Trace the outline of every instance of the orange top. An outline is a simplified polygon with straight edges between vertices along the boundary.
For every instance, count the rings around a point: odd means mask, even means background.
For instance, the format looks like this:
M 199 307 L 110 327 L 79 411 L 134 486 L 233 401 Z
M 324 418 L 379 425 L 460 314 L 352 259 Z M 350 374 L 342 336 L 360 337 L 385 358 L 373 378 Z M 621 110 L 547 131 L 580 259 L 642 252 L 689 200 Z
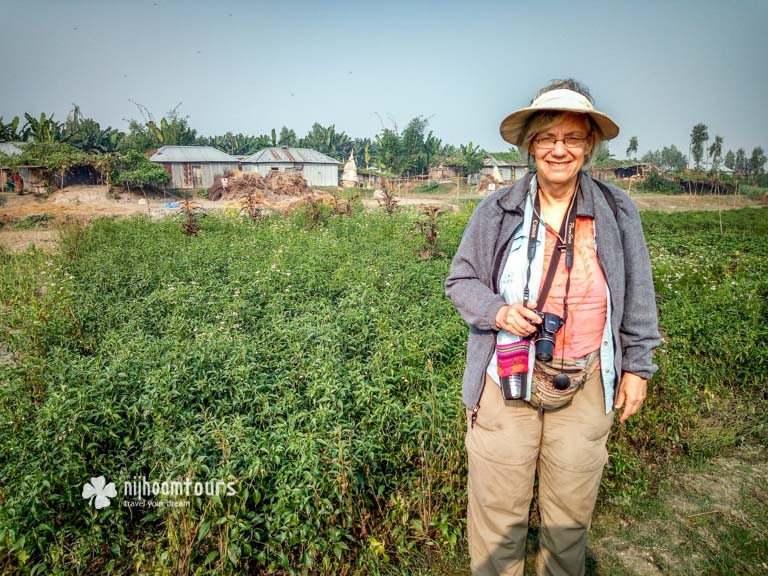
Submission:
M 574 256 L 568 300 L 568 319 L 556 335 L 553 361 L 562 356 L 566 358 L 581 358 L 600 348 L 607 313 L 607 295 L 605 278 L 597 258 L 594 239 L 594 219 L 587 217 L 577 217 L 574 242 Z M 565 253 L 562 253 L 558 265 L 546 303 L 538 303 L 539 309 L 548 312 L 554 313 L 562 317 L 567 271 L 565 264 Z M 557 233 L 547 225 L 542 283 L 546 275 L 557 238 Z

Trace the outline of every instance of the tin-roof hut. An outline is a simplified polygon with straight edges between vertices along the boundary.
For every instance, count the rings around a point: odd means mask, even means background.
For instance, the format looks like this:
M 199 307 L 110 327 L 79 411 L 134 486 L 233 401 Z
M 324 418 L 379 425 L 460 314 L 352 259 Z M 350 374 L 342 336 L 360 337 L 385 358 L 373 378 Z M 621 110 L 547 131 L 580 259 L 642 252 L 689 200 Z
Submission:
M 171 182 L 168 187 L 176 189 L 197 189 L 210 188 L 217 176 L 223 176 L 230 172 L 238 169 L 238 160 L 222 151 L 209 146 L 163 146 L 155 154 L 150 157 L 150 161 L 162 164 L 165 169 L 171 177 Z

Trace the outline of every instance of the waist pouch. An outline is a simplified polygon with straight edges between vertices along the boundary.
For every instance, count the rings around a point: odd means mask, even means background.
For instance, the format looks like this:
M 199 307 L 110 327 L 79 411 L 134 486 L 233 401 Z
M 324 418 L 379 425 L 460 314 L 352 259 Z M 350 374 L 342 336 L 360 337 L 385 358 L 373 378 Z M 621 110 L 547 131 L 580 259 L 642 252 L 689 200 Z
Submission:
M 556 409 L 568 405 L 587 380 L 599 366 L 599 350 L 596 351 L 582 358 L 574 359 L 563 359 L 556 358 L 550 363 L 545 363 L 537 360 L 534 365 L 532 380 L 532 386 L 530 402 L 533 406 L 546 410 Z M 557 390 L 554 386 L 554 377 L 562 372 L 569 376 L 570 384 L 566 390 Z

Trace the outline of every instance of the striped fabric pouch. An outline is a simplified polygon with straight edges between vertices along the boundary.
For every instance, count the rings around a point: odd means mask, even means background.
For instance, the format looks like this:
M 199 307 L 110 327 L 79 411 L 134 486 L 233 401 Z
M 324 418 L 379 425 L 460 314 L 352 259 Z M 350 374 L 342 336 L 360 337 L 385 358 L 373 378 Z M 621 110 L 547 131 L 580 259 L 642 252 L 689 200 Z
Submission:
M 516 342 L 501 344 L 496 344 L 497 369 L 503 394 L 504 400 L 524 399 L 526 395 L 526 385 L 529 359 L 530 341 L 524 339 Z

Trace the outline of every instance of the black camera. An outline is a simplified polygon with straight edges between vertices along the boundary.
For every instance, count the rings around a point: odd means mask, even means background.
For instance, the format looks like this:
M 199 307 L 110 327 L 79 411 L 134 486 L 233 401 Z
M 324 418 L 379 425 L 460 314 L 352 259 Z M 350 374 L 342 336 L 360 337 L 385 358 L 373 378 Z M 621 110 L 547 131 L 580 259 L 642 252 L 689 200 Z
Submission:
M 564 323 L 563 319 L 555 314 L 551 313 L 540 312 L 536 309 L 535 313 L 542 319 L 542 323 L 535 325 L 538 333 L 535 339 L 535 355 L 537 360 L 544 362 L 549 362 L 552 360 L 555 341 L 555 335 Z

